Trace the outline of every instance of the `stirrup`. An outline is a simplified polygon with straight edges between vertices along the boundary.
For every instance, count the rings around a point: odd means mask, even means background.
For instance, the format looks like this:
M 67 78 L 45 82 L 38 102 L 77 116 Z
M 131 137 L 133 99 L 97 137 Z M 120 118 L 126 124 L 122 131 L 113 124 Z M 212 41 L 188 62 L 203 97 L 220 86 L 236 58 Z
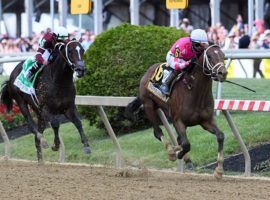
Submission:
M 162 85 L 159 87 L 159 89 L 163 94 L 168 95 L 169 95 L 169 91 L 170 93 L 168 86 Z

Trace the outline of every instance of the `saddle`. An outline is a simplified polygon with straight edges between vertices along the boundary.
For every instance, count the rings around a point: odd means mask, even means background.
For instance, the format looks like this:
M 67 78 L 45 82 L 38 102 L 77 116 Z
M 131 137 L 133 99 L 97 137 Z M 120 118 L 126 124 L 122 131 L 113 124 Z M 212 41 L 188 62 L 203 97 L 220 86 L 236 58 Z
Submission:
M 167 63 L 161 63 L 156 69 L 153 75 L 150 79 L 146 85 L 146 87 L 150 92 L 161 100 L 165 102 L 167 102 L 169 99 L 170 95 L 169 96 L 166 95 L 162 93 L 159 89 L 159 88 L 162 83 L 163 74 L 164 70 L 165 70 L 170 67 Z M 182 81 L 190 91 L 192 89 L 193 85 L 192 83 L 194 79 L 195 78 L 191 75 L 189 73 L 190 70 L 186 71 L 184 71 L 180 72 L 170 85 L 170 94 L 171 94 L 172 91 L 174 86 L 177 81 Z

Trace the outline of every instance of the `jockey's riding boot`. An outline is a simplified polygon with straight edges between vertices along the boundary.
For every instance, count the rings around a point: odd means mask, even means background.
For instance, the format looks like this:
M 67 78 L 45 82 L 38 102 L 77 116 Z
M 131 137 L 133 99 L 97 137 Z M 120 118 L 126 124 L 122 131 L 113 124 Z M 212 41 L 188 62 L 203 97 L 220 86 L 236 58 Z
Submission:
M 166 95 L 169 95 L 170 90 L 169 87 L 171 83 L 177 75 L 178 73 L 177 71 L 171 68 L 168 70 L 164 70 L 163 75 L 162 83 L 159 89 L 160 89 L 161 92 Z
M 39 69 L 38 66 L 33 66 L 32 68 L 28 70 L 26 76 L 25 74 L 26 79 L 30 82 L 33 80 L 35 74 L 38 70 Z

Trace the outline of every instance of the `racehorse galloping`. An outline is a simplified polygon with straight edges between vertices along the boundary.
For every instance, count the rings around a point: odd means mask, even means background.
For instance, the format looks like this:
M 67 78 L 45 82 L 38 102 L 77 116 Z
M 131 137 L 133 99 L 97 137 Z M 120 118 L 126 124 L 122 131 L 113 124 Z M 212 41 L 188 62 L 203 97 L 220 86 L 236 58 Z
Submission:
M 163 110 L 167 117 L 170 117 L 178 135 L 177 140 L 182 149 L 181 151 L 174 152 L 174 154 L 178 159 L 182 159 L 190 150 L 190 144 L 186 134 L 186 128 L 191 126 L 200 125 L 209 132 L 216 135 L 218 144 L 218 156 L 217 160 L 218 164 L 214 174 L 216 178 L 221 178 L 223 173 L 223 151 L 224 135 L 217 126 L 214 117 L 214 101 L 212 93 L 212 80 L 218 81 L 222 82 L 226 80 L 227 71 L 224 65 L 224 54 L 217 45 L 212 45 L 207 48 L 204 51 L 193 65 L 192 69 L 188 72 L 184 72 L 184 78 L 191 79 L 193 76 L 193 80 L 191 81 L 192 89 L 188 88 L 184 81 L 177 81 L 174 85 L 169 99 L 166 103 L 158 98 L 149 91 L 146 86 L 158 67 L 160 66 L 160 63 L 152 65 L 140 81 L 139 96 L 127 106 L 126 111 L 127 115 L 132 115 L 143 104 L 144 111 L 147 117 L 153 125 L 155 137 L 163 142 L 168 151 L 168 143 L 165 139 L 162 131 L 159 125 L 159 119 L 156 111 L 159 107 Z
M 48 147 L 48 143 L 43 137 L 43 133 L 49 121 L 54 131 L 55 138 L 52 146 L 52 150 L 57 151 L 60 145 L 59 133 L 59 122 L 55 116 L 61 114 L 63 114 L 75 125 L 79 132 L 84 148 L 84 152 L 88 155 L 91 151 L 88 142 L 83 130 L 81 122 L 78 116 L 75 104 L 75 97 L 76 93 L 73 78 L 74 70 L 79 78 L 84 75 L 84 65 L 83 56 L 84 52 L 83 48 L 79 42 L 73 40 L 66 43 L 58 43 L 53 51 L 54 55 L 58 54 L 54 61 L 44 68 L 40 73 L 35 82 L 36 94 L 38 105 L 29 94 L 21 92 L 19 88 L 14 85 L 15 78 L 21 73 L 23 62 L 19 63 L 12 72 L 8 81 L 5 82 L 1 92 L 1 99 L 9 111 L 11 110 L 14 99 L 18 105 L 23 115 L 27 121 L 30 131 L 35 134 L 35 144 L 37 151 L 38 162 L 42 164 L 43 160 L 41 146 L 44 148 Z M 38 125 L 37 127 L 31 116 L 29 110 L 28 105 L 33 109 L 37 116 L 38 121 Z

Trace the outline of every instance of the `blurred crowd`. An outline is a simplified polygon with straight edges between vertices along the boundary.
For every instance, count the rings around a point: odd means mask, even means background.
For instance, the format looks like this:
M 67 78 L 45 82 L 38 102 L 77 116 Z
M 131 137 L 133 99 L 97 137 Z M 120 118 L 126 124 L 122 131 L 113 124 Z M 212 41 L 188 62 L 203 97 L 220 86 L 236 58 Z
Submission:
M 43 36 L 46 32 L 51 31 L 51 28 L 46 28 L 48 29 L 37 34 L 35 33 L 32 34 L 32 37 L 26 37 L 14 38 L 10 37 L 7 35 L 0 35 L 0 53 L 7 53 L 28 52 L 35 52 L 38 48 L 39 41 Z M 87 30 L 81 34 L 81 38 L 80 41 L 84 49 L 87 50 L 91 44 L 92 44 L 95 39 L 95 35 L 91 32 Z M 75 31 L 70 34 L 70 39 L 74 38 L 78 38 L 78 31 Z
M 236 23 L 232 26 L 230 30 L 228 30 L 220 23 L 218 23 L 214 26 L 207 28 L 207 32 L 209 40 L 217 44 L 223 49 L 239 49 L 243 48 L 258 49 L 269 49 L 270 45 L 270 30 L 265 28 L 264 20 L 258 19 L 255 20 L 252 29 L 252 34 L 250 37 L 248 34 L 248 24 L 244 24 L 242 16 L 239 14 L 236 19 Z M 193 30 L 193 26 L 192 26 L 187 18 L 184 18 L 180 23 L 179 28 L 189 33 Z
M 208 28 L 207 33 L 210 40 L 219 45 L 223 49 L 236 49 L 240 48 L 261 49 L 269 49 L 270 45 L 270 29 L 266 30 L 263 20 L 258 19 L 254 21 L 254 25 L 252 28 L 252 34 L 250 37 L 248 34 L 248 25 L 243 23 L 242 15 L 237 15 L 236 22 L 230 30 L 227 30 L 223 24 L 219 23 L 214 26 Z M 46 31 L 52 31 L 49 27 L 48 29 L 37 34 L 33 33 L 32 37 L 11 38 L 7 35 L 0 35 L 0 53 L 28 52 L 36 51 L 38 47 L 38 43 Z M 81 34 L 81 43 L 86 51 L 95 39 L 95 35 L 91 31 L 87 30 Z M 188 18 L 184 18 L 180 21 L 179 28 L 189 33 L 194 29 L 190 22 Z M 74 32 L 70 34 L 70 38 L 78 38 L 78 31 L 74 31 Z
M 251 31 L 252 35 L 248 35 L 248 24 L 244 24 L 242 16 L 239 14 L 236 19 L 236 23 L 232 26 L 230 30 L 227 30 L 220 22 L 214 26 L 207 28 L 207 32 L 209 40 L 220 46 L 223 50 L 232 49 L 269 49 L 270 45 L 270 30 L 265 28 L 265 24 L 263 20 L 259 19 L 255 20 Z M 254 59 L 253 66 L 254 70 L 253 71 L 253 76 L 255 79 L 257 72 L 263 79 L 264 77 L 261 68 L 261 59 Z M 193 30 L 193 26 L 192 26 L 187 18 L 184 18 L 180 23 L 179 28 L 189 33 Z

